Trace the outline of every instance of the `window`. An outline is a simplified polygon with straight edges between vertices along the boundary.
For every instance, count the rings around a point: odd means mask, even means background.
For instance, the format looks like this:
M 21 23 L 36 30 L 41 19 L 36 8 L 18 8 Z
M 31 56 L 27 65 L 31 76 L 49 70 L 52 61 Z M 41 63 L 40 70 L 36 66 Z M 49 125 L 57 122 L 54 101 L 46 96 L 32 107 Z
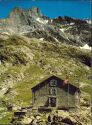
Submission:
M 51 95 L 55 96 L 56 94 L 56 88 L 50 88 L 50 95 Z
M 55 87 L 53 86 L 57 86 L 57 80 L 51 80 L 50 82 L 50 86 Z

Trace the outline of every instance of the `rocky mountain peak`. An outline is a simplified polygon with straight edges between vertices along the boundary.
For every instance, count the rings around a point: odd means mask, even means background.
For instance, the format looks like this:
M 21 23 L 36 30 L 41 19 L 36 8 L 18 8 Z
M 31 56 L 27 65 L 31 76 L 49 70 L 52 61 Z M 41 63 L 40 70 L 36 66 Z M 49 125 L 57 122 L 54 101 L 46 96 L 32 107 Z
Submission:
M 10 15 L 13 14 L 11 15 L 19 13 L 23 11 L 21 8 L 17 7 L 13 8 L 13 9 L 10 14 Z
M 60 42 L 65 43 L 63 42 L 70 44 L 80 46 L 78 45 L 82 46 L 86 44 L 90 45 L 90 41 L 91 41 L 90 35 L 89 35 L 92 28 L 90 28 L 90 23 L 89 25 L 86 21 L 78 19 L 74 19 L 70 17 L 62 17 L 60 16 L 54 19 L 51 19 L 43 15 L 38 7 L 33 7 L 30 9 L 22 9 L 17 7 L 15 8 L 14 8 L 7 19 L 4 19 L 0 20 L 0 31 L 2 32 L 6 32 L 9 34 L 20 34 L 25 35 L 29 37 L 33 37 L 46 40 L 46 41 L 53 42 Z
M 8 18 L 12 18 L 17 15 L 19 15 L 24 11 L 20 8 L 16 7 L 10 12 L 12 13 L 10 13 Z
M 42 17 L 44 15 L 40 12 L 42 11 L 37 7 L 32 7 L 31 12 L 32 16 L 36 15 L 37 16 Z
M 24 16 L 22 15 L 27 16 L 38 17 L 42 17 L 43 15 L 38 7 L 33 7 L 30 9 L 24 9 L 17 7 L 15 7 L 11 12 L 9 16 L 9 18 L 15 17 L 16 16 L 17 18 L 17 15 Z

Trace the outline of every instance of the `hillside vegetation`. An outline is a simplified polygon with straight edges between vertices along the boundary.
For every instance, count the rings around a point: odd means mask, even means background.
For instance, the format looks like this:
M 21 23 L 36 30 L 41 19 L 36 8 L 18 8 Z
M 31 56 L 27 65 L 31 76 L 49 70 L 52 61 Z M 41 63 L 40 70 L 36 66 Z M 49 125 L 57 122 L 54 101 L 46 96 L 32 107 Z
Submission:
M 80 87 L 82 93 L 85 93 L 83 98 L 89 101 L 92 90 L 91 80 L 88 79 L 91 73 L 91 66 L 90 62 L 91 58 L 91 52 L 88 50 L 83 50 L 78 47 L 77 47 L 63 43 L 59 43 L 57 42 L 55 43 L 42 40 L 34 38 L 29 38 L 24 36 L 20 36 L 14 35 L 13 36 L 3 35 L 3 39 L 1 36 L 0 41 L 0 124 L 8 124 L 11 120 L 13 112 L 23 107 L 31 106 L 32 100 L 32 96 L 31 89 L 34 85 L 38 84 L 41 80 L 46 78 L 47 76 L 54 75 L 58 76 L 63 79 L 67 76 L 68 76 L 69 80 L 70 83 Z M 8 111 L 11 106 L 13 107 L 13 111 Z

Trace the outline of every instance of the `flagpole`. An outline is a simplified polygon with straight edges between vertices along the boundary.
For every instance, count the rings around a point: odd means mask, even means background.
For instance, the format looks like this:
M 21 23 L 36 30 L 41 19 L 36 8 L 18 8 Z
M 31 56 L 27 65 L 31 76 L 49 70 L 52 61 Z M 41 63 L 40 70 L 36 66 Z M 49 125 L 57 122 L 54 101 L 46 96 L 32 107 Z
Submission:
M 91 125 L 92 125 L 92 99 L 91 101 L 92 95 L 90 98 L 90 111 L 91 115 L 90 113 L 91 117 Z
M 69 82 L 68 84 L 68 108 L 69 106 Z

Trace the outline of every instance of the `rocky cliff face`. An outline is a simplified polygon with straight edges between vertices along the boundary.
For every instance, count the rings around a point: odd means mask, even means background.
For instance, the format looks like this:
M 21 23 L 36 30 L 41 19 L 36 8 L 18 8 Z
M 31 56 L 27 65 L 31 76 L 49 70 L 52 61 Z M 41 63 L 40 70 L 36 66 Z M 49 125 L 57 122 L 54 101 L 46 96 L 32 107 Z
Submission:
M 90 45 L 91 43 L 91 39 L 90 32 L 92 28 L 90 24 L 89 24 L 85 21 L 77 19 L 75 19 L 68 17 L 63 17 L 65 18 L 59 17 L 55 19 L 51 19 L 43 15 L 39 9 L 39 8 L 34 7 L 34 8 L 28 10 L 24 10 L 20 8 L 14 8 L 7 19 L 4 19 L 0 20 L 1 33 L 2 32 L 4 32 L 10 34 L 21 34 L 25 35 L 29 37 L 33 37 L 50 41 L 54 42 L 58 42 L 72 44 L 79 46 L 79 45 L 82 46 L 87 43 L 88 44 Z

